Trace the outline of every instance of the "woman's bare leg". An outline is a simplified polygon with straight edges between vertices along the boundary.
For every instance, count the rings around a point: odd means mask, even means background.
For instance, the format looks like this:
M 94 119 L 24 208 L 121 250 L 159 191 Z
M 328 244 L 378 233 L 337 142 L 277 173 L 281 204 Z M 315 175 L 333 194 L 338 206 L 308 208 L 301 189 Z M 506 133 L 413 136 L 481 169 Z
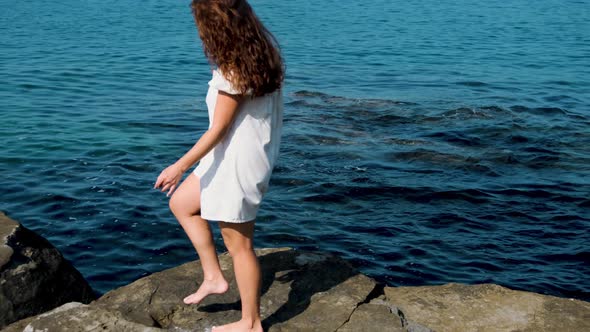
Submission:
M 253 246 L 254 220 L 243 223 L 239 223 L 219 222 L 220 227 L 224 242 L 232 258 L 235 275 L 240 295 L 242 307 L 242 317 L 239 321 L 213 328 L 212 332 L 248 331 L 263 332 L 261 323 L 260 312 L 261 273 L 258 259 L 255 254 Z
M 229 286 L 222 273 L 215 248 L 213 236 L 209 223 L 200 216 L 200 178 L 193 173 L 190 173 L 180 186 L 174 191 L 169 203 L 170 208 L 188 236 L 198 254 L 203 270 L 204 279 L 199 288 L 196 292 L 186 297 L 183 301 L 187 304 L 197 304 L 209 294 L 218 294 L 223 293 L 227 290 Z

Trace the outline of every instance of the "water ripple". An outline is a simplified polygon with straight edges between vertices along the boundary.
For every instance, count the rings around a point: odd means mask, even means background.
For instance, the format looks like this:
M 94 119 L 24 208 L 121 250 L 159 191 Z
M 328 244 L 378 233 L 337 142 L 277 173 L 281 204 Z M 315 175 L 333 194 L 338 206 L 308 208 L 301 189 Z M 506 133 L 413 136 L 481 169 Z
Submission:
M 449 282 L 493 282 L 514 288 L 590 300 L 589 260 L 590 226 L 590 136 L 588 48 L 583 2 L 563 2 L 556 11 L 553 3 L 522 1 L 476 3 L 420 2 L 339 2 L 337 6 L 318 6 L 307 0 L 285 1 L 256 0 L 252 3 L 280 40 L 287 64 L 284 135 L 281 155 L 257 221 L 257 246 L 288 246 L 332 252 L 350 260 L 364 272 L 392 286 L 434 284 Z M 55 244 L 100 294 L 151 273 L 198 257 L 168 206 L 168 198 L 151 187 L 160 171 L 190 149 L 208 124 L 204 95 L 210 74 L 188 7 L 178 3 L 116 1 L 84 2 L 65 0 L 60 2 L 7 2 L 0 17 L 0 65 L 2 110 L 0 120 L 5 124 L 0 165 L 0 181 L 3 191 L 0 208 Z M 219 230 L 213 228 L 217 250 L 225 250 Z

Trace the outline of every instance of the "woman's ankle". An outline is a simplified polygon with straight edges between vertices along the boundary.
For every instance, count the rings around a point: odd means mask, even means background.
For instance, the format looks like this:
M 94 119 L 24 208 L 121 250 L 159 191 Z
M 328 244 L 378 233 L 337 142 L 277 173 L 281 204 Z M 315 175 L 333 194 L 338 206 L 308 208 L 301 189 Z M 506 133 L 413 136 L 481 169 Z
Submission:
M 212 282 L 216 282 L 225 281 L 225 279 L 222 273 L 217 273 L 219 274 L 208 275 L 204 276 L 203 280 L 206 281 Z
M 259 316 L 254 318 L 250 317 L 242 317 L 241 320 L 242 321 L 247 324 L 250 328 L 252 328 L 257 325 L 261 323 L 261 320 Z

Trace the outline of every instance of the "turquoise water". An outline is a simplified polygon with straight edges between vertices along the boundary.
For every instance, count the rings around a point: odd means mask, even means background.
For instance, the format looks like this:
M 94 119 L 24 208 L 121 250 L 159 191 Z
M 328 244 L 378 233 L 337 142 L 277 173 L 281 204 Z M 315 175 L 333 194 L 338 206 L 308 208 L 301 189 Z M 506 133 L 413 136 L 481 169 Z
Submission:
M 351 260 L 362 271 L 391 285 L 494 282 L 508 287 L 590 300 L 590 93 L 590 19 L 588 1 L 486 1 L 394 3 L 389 1 L 259 1 L 250 2 L 281 43 L 287 66 L 284 145 L 256 225 L 256 246 L 283 246 L 330 251 Z M 17 2 L 0 0 L 0 78 L 1 121 L 4 125 L 0 163 L 1 209 L 50 240 L 83 274 L 99 294 L 145 275 L 197 258 L 193 248 L 168 208 L 166 195 L 152 189 L 158 173 L 188 150 L 208 126 L 204 98 L 210 73 L 186 2 L 109 0 L 105 1 Z M 226 250 L 216 227 L 216 244 L 220 252 Z

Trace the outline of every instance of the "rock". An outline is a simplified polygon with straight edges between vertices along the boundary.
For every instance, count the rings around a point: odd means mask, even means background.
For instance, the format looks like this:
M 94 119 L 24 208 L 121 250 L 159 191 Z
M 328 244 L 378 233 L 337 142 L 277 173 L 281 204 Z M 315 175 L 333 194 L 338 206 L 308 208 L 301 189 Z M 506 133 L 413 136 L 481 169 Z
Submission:
M 77 302 L 70 302 L 43 314 L 23 320 L 11 325 L 1 332 L 38 332 L 85 331 L 104 331 L 139 332 L 148 332 L 165 331 L 161 329 L 148 327 L 128 321 L 122 318 L 118 312 L 105 310 L 103 308 L 90 306 Z
M 544 295 L 529 292 L 513 290 L 494 284 L 469 285 L 453 283 L 440 286 L 398 287 L 385 287 L 384 291 L 387 301 L 399 307 L 406 318 L 431 328 L 438 332 L 455 331 L 517 331 L 526 332 L 557 331 L 561 332 L 572 331 L 590 331 L 590 303 L 577 300 Z
M 262 269 L 262 285 L 261 314 L 266 331 L 335 331 L 347 322 L 359 305 L 367 301 L 377 285 L 374 280 L 360 273 L 352 267 L 350 263 L 336 256 L 295 250 L 288 248 L 255 249 Z M 182 299 L 187 295 L 195 291 L 203 277 L 199 261 L 193 261 L 140 279 L 126 286 L 110 291 L 91 304 L 107 309 L 119 311 L 125 319 L 148 326 L 199 331 L 211 325 L 221 325 L 241 318 L 239 294 L 233 274 L 232 258 L 227 252 L 219 255 L 220 263 L 223 272 L 230 285 L 230 290 L 223 294 L 207 296 L 199 306 L 183 304 Z M 394 321 L 400 319 L 396 314 L 390 313 Z
M 356 310 L 351 315 L 349 320 L 341 327 L 336 332 L 346 332 L 369 331 L 374 330 L 376 326 L 380 326 L 379 331 L 388 332 L 402 332 L 406 331 L 399 316 L 397 315 L 397 311 L 393 311 L 391 307 L 388 303 L 380 299 L 373 299 L 368 303 L 364 303 L 358 306 Z
M 87 303 L 95 299 L 95 295 L 88 283 L 76 269 L 62 256 L 60 252 L 45 239 L 16 222 L 0 211 L 0 328 L 20 319 L 48 311 L 65 303 L 75 301 Z
M 492 284 L 475 285 L 449 284 L 441 286 L 401 287 L 387 287 L 360 273 L 348 262 L 334 255 L 286 248 L 256 248 L 262 272 L 261 316 L 265 332 L 313 331 L 333 331 L 340 332 L 363 331 L 403 332 L 488 331 L 590 331 L 590 303 L 512 290 Z M 67 331 L 202 331 L 213 325 L 220 325 L 240 319 L 240 299 L 234 276 L 231 256 L 226 252 L 219 255 L 222 270 L 231 286 L 227 293 L 207 296 L 200 305 L 185 305 L 181 299 L 195 291 L 203 278 L 199 261 L 191 261 L 170 269 L 155 273 L 113 290 L 87 305 L 77 302 L 71 302 L 44 314 L 24 319 L 10 325 L 2 332 Z

